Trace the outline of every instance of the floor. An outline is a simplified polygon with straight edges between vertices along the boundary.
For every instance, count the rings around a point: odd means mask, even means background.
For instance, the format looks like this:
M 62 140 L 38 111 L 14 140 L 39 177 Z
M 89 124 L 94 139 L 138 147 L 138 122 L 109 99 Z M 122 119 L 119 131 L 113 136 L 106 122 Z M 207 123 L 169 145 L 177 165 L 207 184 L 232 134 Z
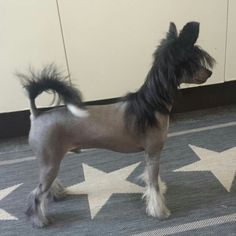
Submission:
M 168 187 L 166 197 L 168 206 L 172 213 L 171 217 L 167 220 L 161 221 L 146 215 L 144 202 L 141 197 L 145 186 L 136 178 L 142 173 L 144 166 L 143 153 L 133 154 L 122 154 L 104 150 L 84 150 L 78 154 L 69 153 L 62 163 L 60 174 L 60 179 L 72 194 L 61 202 L 49 203 L 49 215 L 54 218 L 54 223 L 46 229 L 36 229 L 31 227 L 24 214 L 28 193 L 37 185 L 38 172 L 37 161 L 27 143 L 26 137 L 0 141 L 0 235 L 129 235 L 236 235 L 236 183 L 235 179 L 236 165 L 236 105 L 174 115 L 171 120 L 168 139 L 162 153 L 161 164 L 161 175 Z

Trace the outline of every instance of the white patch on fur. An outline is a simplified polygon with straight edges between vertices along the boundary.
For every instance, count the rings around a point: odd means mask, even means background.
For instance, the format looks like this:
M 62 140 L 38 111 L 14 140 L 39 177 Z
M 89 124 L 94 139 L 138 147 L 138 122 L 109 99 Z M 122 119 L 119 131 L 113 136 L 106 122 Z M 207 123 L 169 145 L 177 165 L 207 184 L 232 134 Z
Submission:
M 84 118 L 89 116 L 89 113 L 85 110 L 78 107 L 72 104 L 67 104 L 67 107 L 72 114 L 78 117 Z
M 161 194 L 165 194 L 167 190 L 167 186 L 165 182 L 162 181 L 160 175 L 158 177 L 158 181 L 159 187 Z
M 29 105 L 30 109 L 30 117 L 31 123 L 35 118 L 35 117 L 32 110 L 31 103 L 30 101 Z
M 114 105 L 122 111 L 125 111 L 127 104 L 127 102 L 120 102 Z
M 160 219 L 165 219 L 169 217 L 170 216 L 170 212 L 166 206 L 165 205 L 164 199 L 163 195 L 159 192 L 157 192 L 155 188 L 151 186 L 148 186 L 143 196 L 146 200 L 146 210 L 147 214 L 154 217 L 158 217 Z
M 47 216 L 46 215 L 47 200 L 47 196 L 48 192 L 46 193 L 44 193 L 41 198 L 40 205 L 41 212 L 43 217 Z
M 34 116 L 31 110 L 30 109 L 31 114 L 30 115 L 30 120 L 33 121 L 35 117 Z

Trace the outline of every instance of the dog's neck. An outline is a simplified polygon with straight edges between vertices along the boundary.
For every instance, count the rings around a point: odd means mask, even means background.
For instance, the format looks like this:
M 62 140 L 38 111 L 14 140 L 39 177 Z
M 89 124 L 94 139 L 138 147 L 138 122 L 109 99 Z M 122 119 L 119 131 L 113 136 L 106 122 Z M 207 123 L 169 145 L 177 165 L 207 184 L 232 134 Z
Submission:
M 130 117 L 134 117 L 136 121 L 136 124 L 141 131 L 145 130 L 149 126 L 151 127 L 157 124 L 155 113 L 161 113 L 165 115 L 169 115 L 173 104 L 175 94 L 177 90 L 177 85 L 173 82 L 172 84 L 172 78 L 168 78 L 168 70 L 162 70 L 158 69 L 156 65 L 153 65 L 147 76 L 146 80 L 139 90 L 133 93 L 130 93 L 125 97 L 125 101 L 127 101 L 126 112 L 126 123 L 128 124 L 130 121 Z
M 172 83 L 172 78 L 168 78 L 168 71 L 170 70 L 162 70 L 158 69 L 158 65 L 154 63 L 148 74 L 146 79 L 144 83 L 138 91 L 136 92 L 141 99 L 143 99 L 143 101 L 148 108 L 150 107 L 152 110 L 161 112 L 166 114 L 170 112 L 172 108 L 174 100 L 174 97 L 176 93 L 178 85 L 176 83 Z

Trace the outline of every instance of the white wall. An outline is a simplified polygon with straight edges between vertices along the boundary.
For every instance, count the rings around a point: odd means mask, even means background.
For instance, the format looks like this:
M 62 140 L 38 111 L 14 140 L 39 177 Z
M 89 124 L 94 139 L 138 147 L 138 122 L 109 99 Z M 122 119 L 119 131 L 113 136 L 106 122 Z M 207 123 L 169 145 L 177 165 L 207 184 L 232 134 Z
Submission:
M 231 0 L 229 1 L 228 12 L 228 27 L 227 40 L 226 59 L 226 66 L 225 80 L 228 81 L 232 80 L 236 80 L 236 2 L 235 0 Z
M 65 57 L 57 9 L 57 5 L 55 0 L 0 0 L 0 30 L 1 34 L 0 39 L 0 70 L 1 74 L 0 81 L 0 113 L 18 110 L 27 109 L 28 107 L 28 101 L 24 95 L 23 90 L 18 80 L 15 75 L 15 72 L 25 72 L 31 64 L 34 68 L 38 68 L 48 63 L 54 62 L 66 69 Z M 49 104 L 51 100 L 41 98 L 39 104 L 44 105 Z
M 84 94 L 85 99 L 92 100 L 120 96 L 129 91 L 139 88 L 143 82 L 152 61 L 152 54 L 159 42 L 165 35 L 171 21 L 175 22 L 180 30 L 187 21 L 197 21 L 201 22 L 199 44 L 215 57 L 218 62 L 213 75 L 207 84 L 219 83 L 224 81 L 225 46 L 226 42 L 227 0 L 127 0 L 94 0 L 90 1 L 86 0 L 58 0 L 64 34 L 67 53 L 72 78 L 78 85 Z
M 66 57 L 67 57 L 72 81 L 76 83 L 87 101 L 92 100 L 110 98 L 122 95 L 128 91 L 133 91 L 141 85 L 150 66 L 152 59 L 151 55 L 168 28 L 170 21 L 174 21 L 179 29 L 188 21 L 200 21 L 200 36 L 198 43 L 217 59 L 217 64 L 212 77 L 208 83 L 219 83 L 236 78 L 236 67 L 234 58 L 236 54 L 235 40 L 236 42 L 236 33 L 234 27 L 236 8 L 235 0 L 120 0 L 5 0 L 0 0 L 0 30 L 1 34 L 0 55 L 1 84 L 0 89 L 0 113 L 28 109 L 28 101 L 24 94 L 19 82 L 14 75 L 15 71 L 24 72 L 30 64 L 37 69 L 48 63 L 54 62 L 67 71 Z M 39 106 L 47 106 L 51 100 L 48 96 L 39 99 Z M 63 42 L 62 33 L 65 40 L 65 46 Z M 226 8 L 229 2 L 231 7 Z

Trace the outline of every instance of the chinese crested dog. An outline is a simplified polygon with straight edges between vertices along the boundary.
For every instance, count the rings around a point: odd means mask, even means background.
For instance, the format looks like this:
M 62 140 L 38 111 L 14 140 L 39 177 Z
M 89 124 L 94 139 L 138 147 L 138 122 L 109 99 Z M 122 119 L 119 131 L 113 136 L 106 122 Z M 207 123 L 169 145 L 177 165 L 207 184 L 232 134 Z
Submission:
M 210 70 L 214 65 L 214 59 L 205 51 L 195 44 L 199 34 L 199 22 L 189 22 L 182 29 L 179 34 L 174 23 L 170 23 L 169 31 L 154 53 L 153 63 L 143 85 L 135 92 L 130 93 L 120 99 L 117 103 L 106 105 L 84 105 L 79 91 L 63 78 L 54 66 L 49 66 L 37 73 L 31 72 L 27 75 L 20 75 L 29 98 L 31 111 L 31 127 L 29 137 L 29 143 L 39 162 L 39 185 L 29 194 L 27 214 L 34 226 L 41 227 L 49 224 L 49 220 L 44 210 L 45 202 L 49 194 L 59 199 L 66 192 L 57 179 L 60 164 L 66 153 L 75 148 L 79 149 L 100 148 L 112 150 L 117 152 L 130 153 L 145 151 L 146 168 L 142 176 L 146 184 L 146 189 L 144 195 L 146 202 L 146 211 L 148 215 L 162 219 L 168 218 L 171 214 L 165 204 L 164 194 L 167 188 L 161 181 L 159 174 L 160 155 L 167 136 L 169 121 L 169 116 L 176 91 L 181 83 L 202 84 L 213 74 Z M 66 105 L 46 111 L 38 110 L 35 104 L 35 98 L 44 91 L 52 91 L 58 94 Z

